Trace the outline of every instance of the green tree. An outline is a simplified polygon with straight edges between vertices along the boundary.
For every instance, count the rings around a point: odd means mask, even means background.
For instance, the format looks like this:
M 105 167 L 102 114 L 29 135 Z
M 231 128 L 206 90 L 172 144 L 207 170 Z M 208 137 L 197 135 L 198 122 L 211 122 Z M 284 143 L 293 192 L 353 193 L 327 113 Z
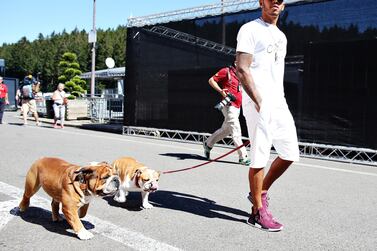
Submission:
M 77 60 L 77 56 L 75 53 L 67 52 L 63 54 L 62 59 L 59 63 L 59 67 L 61 75 L 58 77 L 58 81 L 65 84 L 66 90 L 72 95 L 68 98 L 80 97 L 86 94 L 87 89 L 86 82 L 78 76 L 82 73 L 80 69 L 80 65 Z

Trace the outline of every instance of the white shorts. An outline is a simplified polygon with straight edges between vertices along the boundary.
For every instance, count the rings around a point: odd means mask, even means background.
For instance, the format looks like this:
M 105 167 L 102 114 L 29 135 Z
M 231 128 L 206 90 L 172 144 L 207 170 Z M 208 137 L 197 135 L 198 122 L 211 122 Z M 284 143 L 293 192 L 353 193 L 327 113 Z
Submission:
M 296 129 L 293 118 L 286 103 L 281 105 L 278 107 L 271 108 L 263 103 L 259 113 L 256 110 L 254 102 L 251 101 L 243 104 L 243 113 L 246 120 L 250 142 L 250 159 L 251 161 L 250 168 L 262 168 L 266 166 L 270 156 L 271 146 L 273 146 L 281 159 L 292 161 L 299 161 L 299 150 Z

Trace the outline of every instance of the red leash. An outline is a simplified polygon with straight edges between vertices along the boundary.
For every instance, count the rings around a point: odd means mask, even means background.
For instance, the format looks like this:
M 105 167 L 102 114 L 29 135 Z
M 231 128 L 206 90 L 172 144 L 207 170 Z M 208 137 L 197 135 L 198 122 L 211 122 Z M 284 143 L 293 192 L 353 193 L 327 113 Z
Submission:
M 234 152 L 243 147 L 248 145 L 250 142 L 248 139 L 243 145 L 239 146 L 236 148 L 214 159 L 191 167 L 180 169 L 175 170 L 167 171 L 162 172 L 162 174 L 166 174 L 173 173 L 177 172 L 184 171 L 200 167 L 201 166 L 206 165 L 210 163 L 218 160 L 225 157 L 226 156 Z

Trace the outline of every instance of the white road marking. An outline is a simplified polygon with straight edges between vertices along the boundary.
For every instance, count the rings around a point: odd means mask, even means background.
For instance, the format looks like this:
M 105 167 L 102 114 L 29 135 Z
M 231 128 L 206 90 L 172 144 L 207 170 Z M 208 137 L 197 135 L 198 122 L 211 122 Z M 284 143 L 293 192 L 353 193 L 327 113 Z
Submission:
M 16 200 L 8 200 L 10 201 L 6 201 L 0 202 L 0 231 L 5 227 L 8 222 L 12 220 L 15 216 L 11 214 L 10 213 L 10 212 L 15 206 L 20 201 Z
M 338 168 L 334 168 L 322 166 L 318 165 L 308 164 L 298 162 L 293 165 L 297 165 L 301 166 L 314 168 L 328 170 L 340 172 L 344 172 L 349 173 L 362 175 L 373 176 L 377 177 L 377 173 L 373 173 L 357 171 L 345 169 Z
M 151 250 L 161 251 L 170 250 L 179 251 L 180 249 L 162 242 L 153 239 L 145 236 L 142 234 L 125 228 L 119 227 L 109 222 L 100 219 L 94 216 L 87 215 L 84 219 L 95 225 L 95 227 L 92 231 L 102 235 L 108 238 L 119 242 L 127 246 L 136 250 L 146 251 Z M 9 213 L 10 210 L 17 206 L 21 199 L 23 192 L 23 190 L 11 185 L 4 183 L 0 181 L 0 192 L 7 195 L 17 200 L 12 200 L 0 203 L 0 231 L 14 216 Z M 51 210 L 50 200 L 34 195 L 31 199 L 30 204 L 47 210 Z

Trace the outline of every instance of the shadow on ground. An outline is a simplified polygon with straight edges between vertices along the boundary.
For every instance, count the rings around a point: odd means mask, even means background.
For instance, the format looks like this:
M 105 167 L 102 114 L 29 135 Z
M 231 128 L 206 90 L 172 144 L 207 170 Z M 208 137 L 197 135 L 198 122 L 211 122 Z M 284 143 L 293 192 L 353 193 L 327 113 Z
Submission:
M 58 222 L 53 222 L 51 212 L 47 210 L 41 208 L 35 207 L 30 207 L 24 212 L 22 214 L 17 206 L 10 211 L 10 214 L 21 217 L 25 221 L 30 223 L 39 225 L 43 227 L 47 230 L 51 232 L 72 237 L 76 237 L 76 235 L 73 231 L 71 227 L 65 219 L 63 215 L 59 215 L 65 220 Z M 89 222 L 84 220 L 81 220 L 84 226 L 88 230 L 93 229 L 95 226 Z
M 200 160 L 207 161 L 207 159 L 203 156 L 197 154 L 179 153 L 163 153 L 165 154 L 160 154 L 158 155 L 169 157 L 177 158 L 177 160 L 188 160 L 186 159 Z M 221 160 L 217 160 L 213 162 L 222 163 L 239 165 L 239 163 L 235 162 Z
M 206 198 L 200 197 L 194 195 L 170 191 L 158 190 L 157 192 L 150 194 L 149 199 L 150 203 L 154 205 L 157 208 L 163 208 L 185 212 L 208 218 L 216 218 L 233 221 L 241 222 L 245 222 L 245 218 L 249 217 L 249 213 L 238 209 L 218 204 L 214 201 Z M 140 193 L 134 192 L 130 192 L 125 203 L 119 203 L 114 201 L 112 197 L 108 197 L 104 198 L 110 205 L 124 208 L 130 211 L 141 211 L 141 197 Z

